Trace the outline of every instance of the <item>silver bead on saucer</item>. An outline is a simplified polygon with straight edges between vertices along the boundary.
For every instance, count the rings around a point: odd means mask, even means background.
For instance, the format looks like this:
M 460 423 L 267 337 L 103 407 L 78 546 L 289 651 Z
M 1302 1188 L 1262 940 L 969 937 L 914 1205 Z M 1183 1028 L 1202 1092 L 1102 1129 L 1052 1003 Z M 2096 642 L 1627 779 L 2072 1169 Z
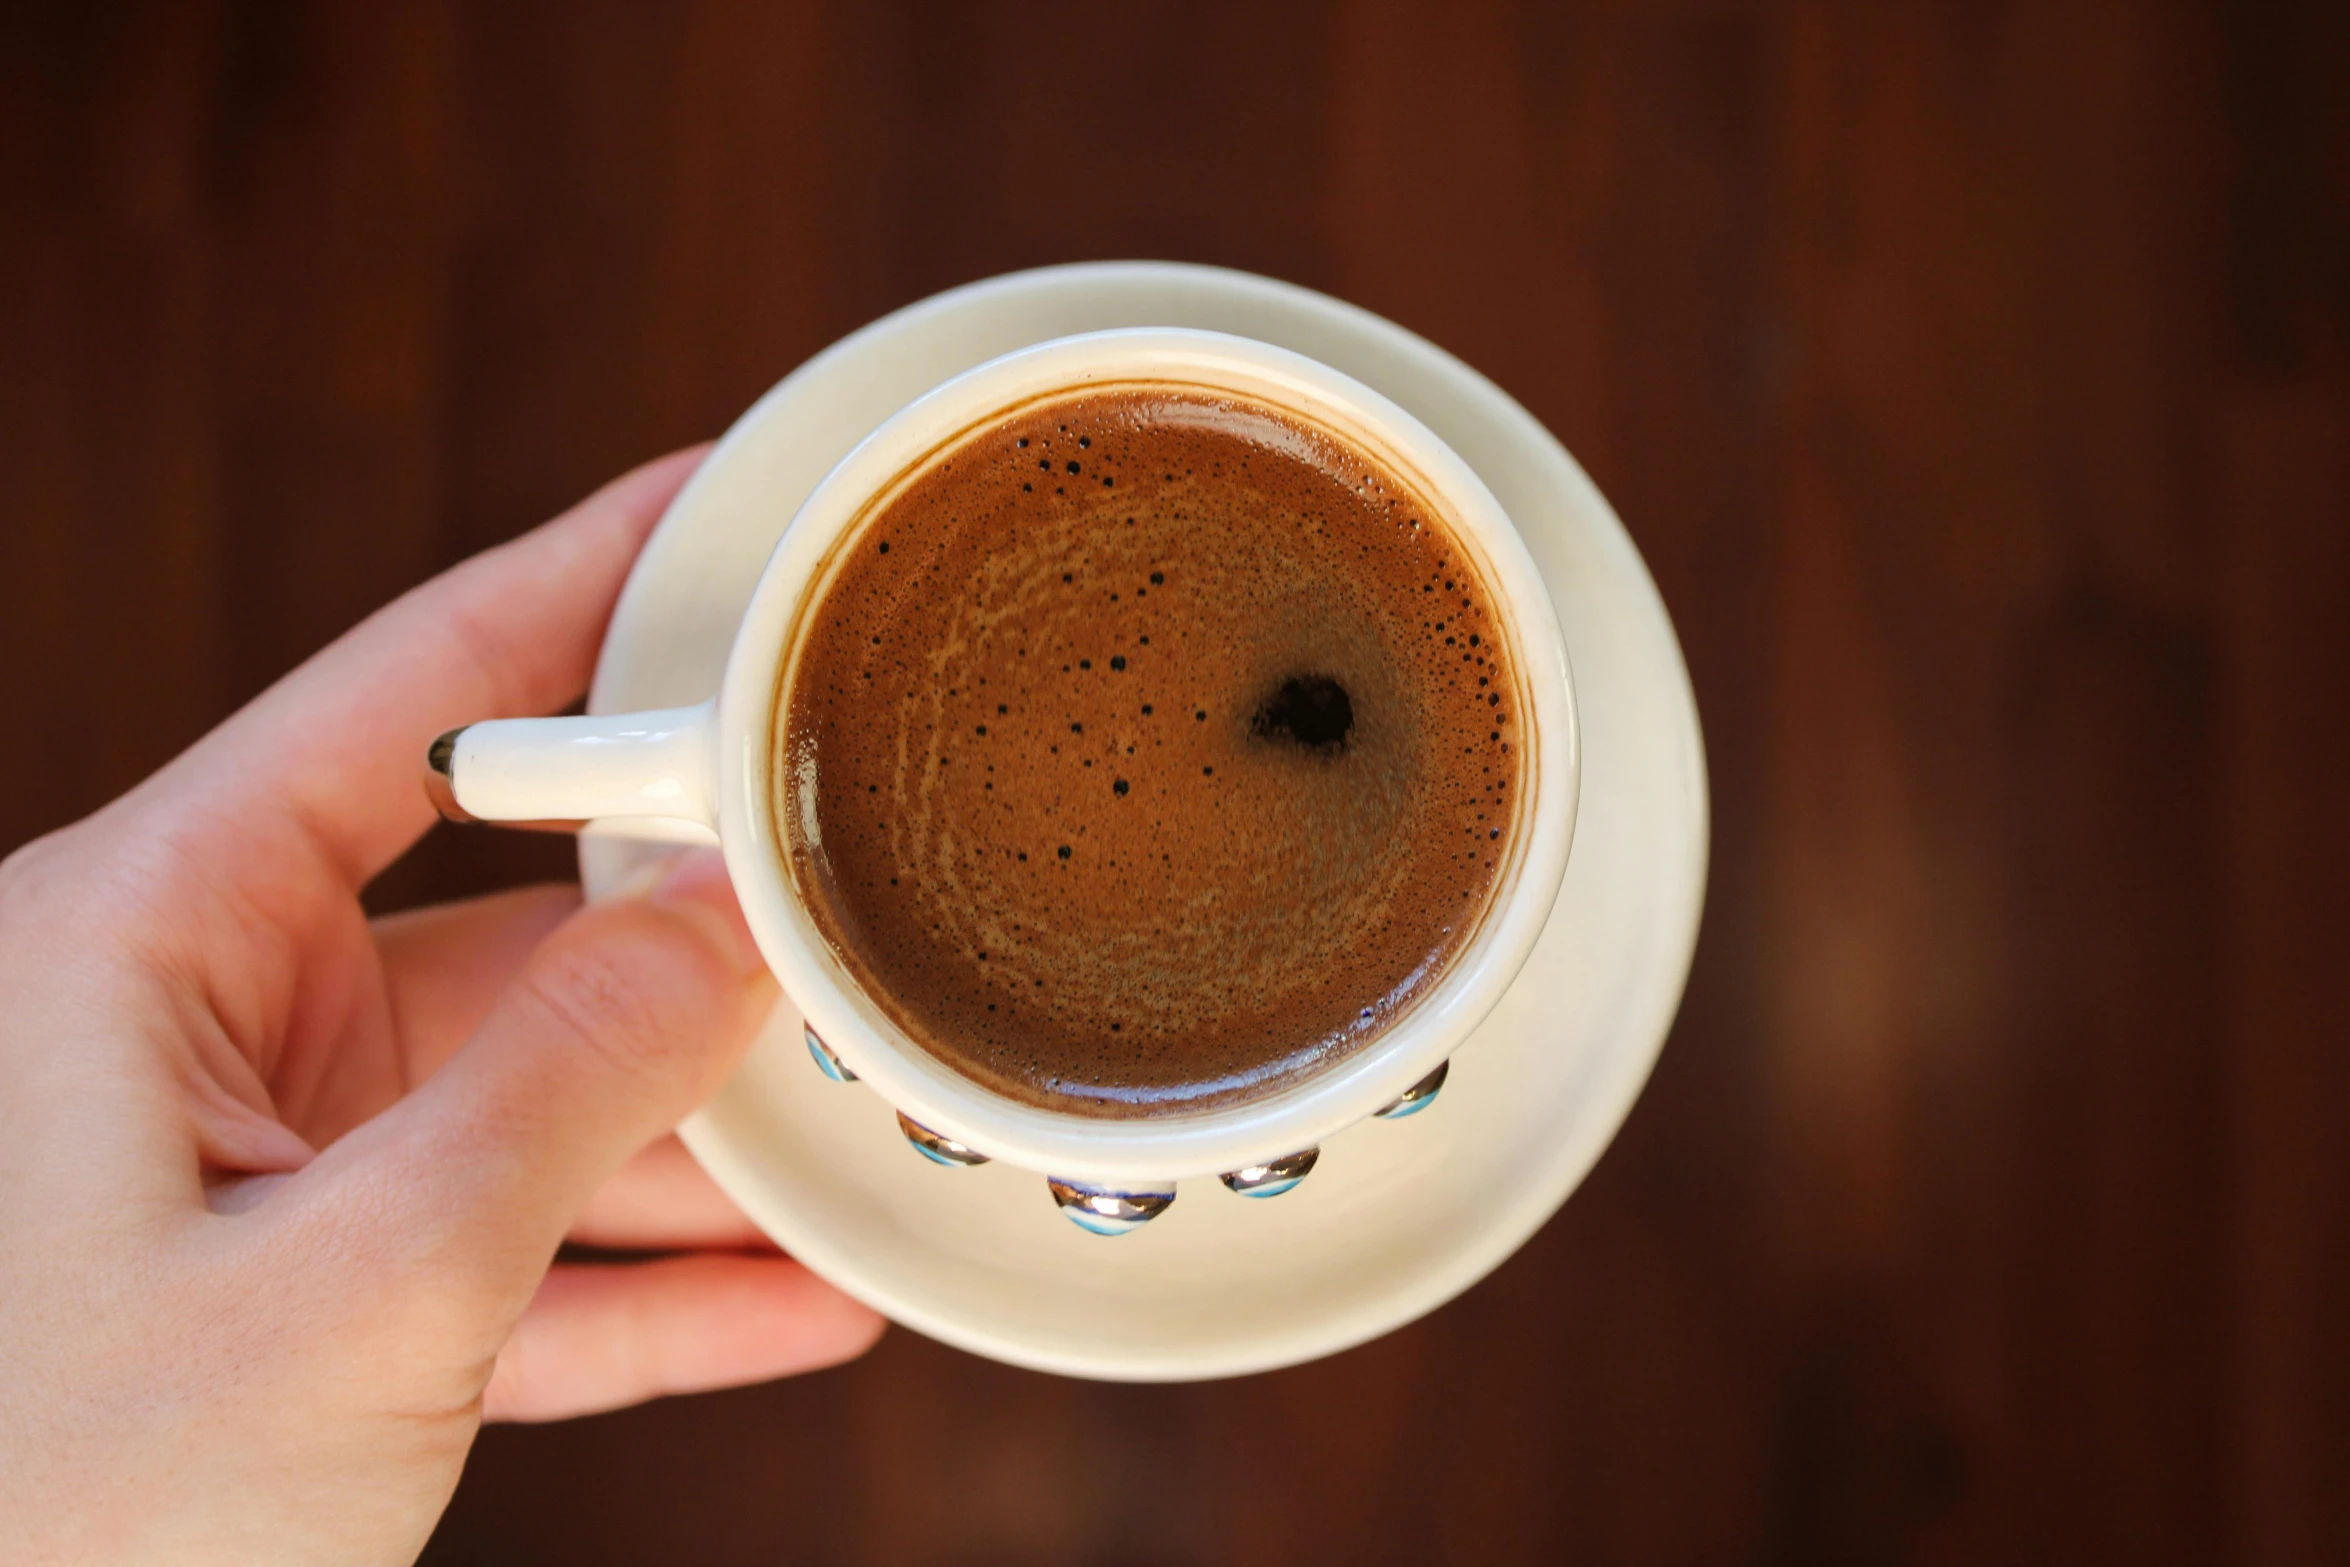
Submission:
M 1399 1119 L 1418 1113 L 1434 1101 L 1446 1080 L 1449 1069 L 1449 1059 L 1389 1104 L 1375 1113 L 1381 1118 Z
M 1225 1186 L 1235 1193 L 1254 1198 L 1268 1198 L 1283 1194 L 1295 1187 L 1313 1168 L 1318 1158 L 1318 1146 L 1309 1148 L 1263 1164 L 1251 1165 L 1223 1174 L 1220 1178 Z
M 835 1082 L 858 1082 L 857 1074 L 846 1066 L 822 1040 L 811 1027 L 804 1027 L 805 1040 L 810 1055 L 825 1076 Z
M 1047 1186 L 1063 1213 L 1081 1228 L 1098 1235 L 1113 1236 L 1129 1233 L 1161 1214 L 1175 1200 L 1176 1192 L 1171 1183 L 1161 1188 L 1107 1187 L 1048 1176 Z
M 899 1128 L 911 1146 L 925 1157 L 942 1166 L 965 1167 L 983 1165 L 989 1162 L 989 1156 L 925 1127 L 899 1112 L 897 1118 Z

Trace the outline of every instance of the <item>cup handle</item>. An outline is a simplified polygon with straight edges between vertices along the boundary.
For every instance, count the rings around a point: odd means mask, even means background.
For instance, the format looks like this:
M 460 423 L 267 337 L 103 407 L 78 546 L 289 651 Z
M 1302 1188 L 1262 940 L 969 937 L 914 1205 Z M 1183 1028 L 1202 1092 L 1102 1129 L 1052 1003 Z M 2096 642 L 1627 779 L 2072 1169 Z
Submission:
M 449 731 L 432 742 L 426 757 L 425 786 L 437 810 L 446 820 L 681 842 L 717 842 L 714 779 L 715 701 L 687 707 L 631 713 L 484 721 Z

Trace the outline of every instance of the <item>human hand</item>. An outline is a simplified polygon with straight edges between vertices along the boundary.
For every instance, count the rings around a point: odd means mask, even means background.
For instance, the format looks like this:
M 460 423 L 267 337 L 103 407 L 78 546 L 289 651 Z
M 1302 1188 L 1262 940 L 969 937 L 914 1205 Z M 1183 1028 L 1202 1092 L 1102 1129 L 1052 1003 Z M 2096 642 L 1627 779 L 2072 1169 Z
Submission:
M 575 888 L 536 888 L 370 921 L 359 890 L 432 824 L 418 765 L 430 736 L 468 719 L 552 711 L 580 691 L 629 561 L 699 454 L 682 452 L 621 479 L 561 519 L 423 585 L 349 632 L 124 798 L 0 863 L 0 1557 L 0 1561 L 407 1562 L 424 1546 L 483 1418 L 548 1418 L 783 1374 L 855 1356 L 879 1333 L 879 1319 L 769 1250 L 664 1134 L 726 1077 L 776 996 L 714 852 L 685 856 L 658 885 L 581 910 Z M 549 1264 L 565 1235 L 642 1249 L 714 1248 L 634 1266 Z

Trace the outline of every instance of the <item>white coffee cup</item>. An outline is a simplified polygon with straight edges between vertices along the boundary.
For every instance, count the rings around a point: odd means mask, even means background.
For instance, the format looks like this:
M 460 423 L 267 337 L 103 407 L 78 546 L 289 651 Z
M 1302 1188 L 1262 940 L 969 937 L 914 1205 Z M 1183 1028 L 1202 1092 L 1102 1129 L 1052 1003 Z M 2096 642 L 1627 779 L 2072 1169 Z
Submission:
M 1078 1222 L 1113 1233 L 1163 1208 L 1177 1179 L 1272 1167 L 1409 1095 L 1439 1071 L 1517 976 L 1551 912 L 1569 856 L 1579 790 L 1579 739 L 1568 657 L 1548 591 L 1502 507 L 1471 468 L 1419 421 L 1369 387 L 1301 355 L 1240 337 L 1192 329 L 1102 331 L 1045 342 L 978 365 L 908 404 L 865 438 L 805 499 L 771 555 L 733 640 L 719 694 L 698 706 L 629 714 L 486 721 L 443 735 L 431 748 L 427 782 L 447 816 L 491 822 L 591 821 L 654 838 L 718 840 L 748 921 L 768 962 L 828 1054 L 937 1142 L 1045 1174 Z M 958 438 L 1039 395 L 1134 382 L 1184 385 L 1260 400 L 1325 428 L 1381 459 L 1436 505 L 1496 596 L 1499 626 L 1512 643 L 1525 782 L 1501 872 L 1481 923 L 1442 977 L 1373 1042 L 1318 1074 L 1251 1103 L 1159 1117 L 1114 1120 L 1049 1110 L 996 1095 L 917 1046 L 868 995 L 821 934 L 796 888 L 774 788 L 782 694 L 807 620 L 878 501 Z

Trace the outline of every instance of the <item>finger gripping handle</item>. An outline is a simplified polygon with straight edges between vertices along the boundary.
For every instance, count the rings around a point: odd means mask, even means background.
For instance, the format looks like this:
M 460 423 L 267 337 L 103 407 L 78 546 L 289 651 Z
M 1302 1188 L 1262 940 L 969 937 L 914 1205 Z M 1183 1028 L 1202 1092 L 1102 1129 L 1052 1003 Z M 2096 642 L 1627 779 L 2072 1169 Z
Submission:
M 427 750 L 425 786 L 440 814 L 449 820 L 533 825 L 623 819 L 663 819 L 716 827 L 712 790 L 713 703 L 636 713 L 484 721 L 444 733 Z

